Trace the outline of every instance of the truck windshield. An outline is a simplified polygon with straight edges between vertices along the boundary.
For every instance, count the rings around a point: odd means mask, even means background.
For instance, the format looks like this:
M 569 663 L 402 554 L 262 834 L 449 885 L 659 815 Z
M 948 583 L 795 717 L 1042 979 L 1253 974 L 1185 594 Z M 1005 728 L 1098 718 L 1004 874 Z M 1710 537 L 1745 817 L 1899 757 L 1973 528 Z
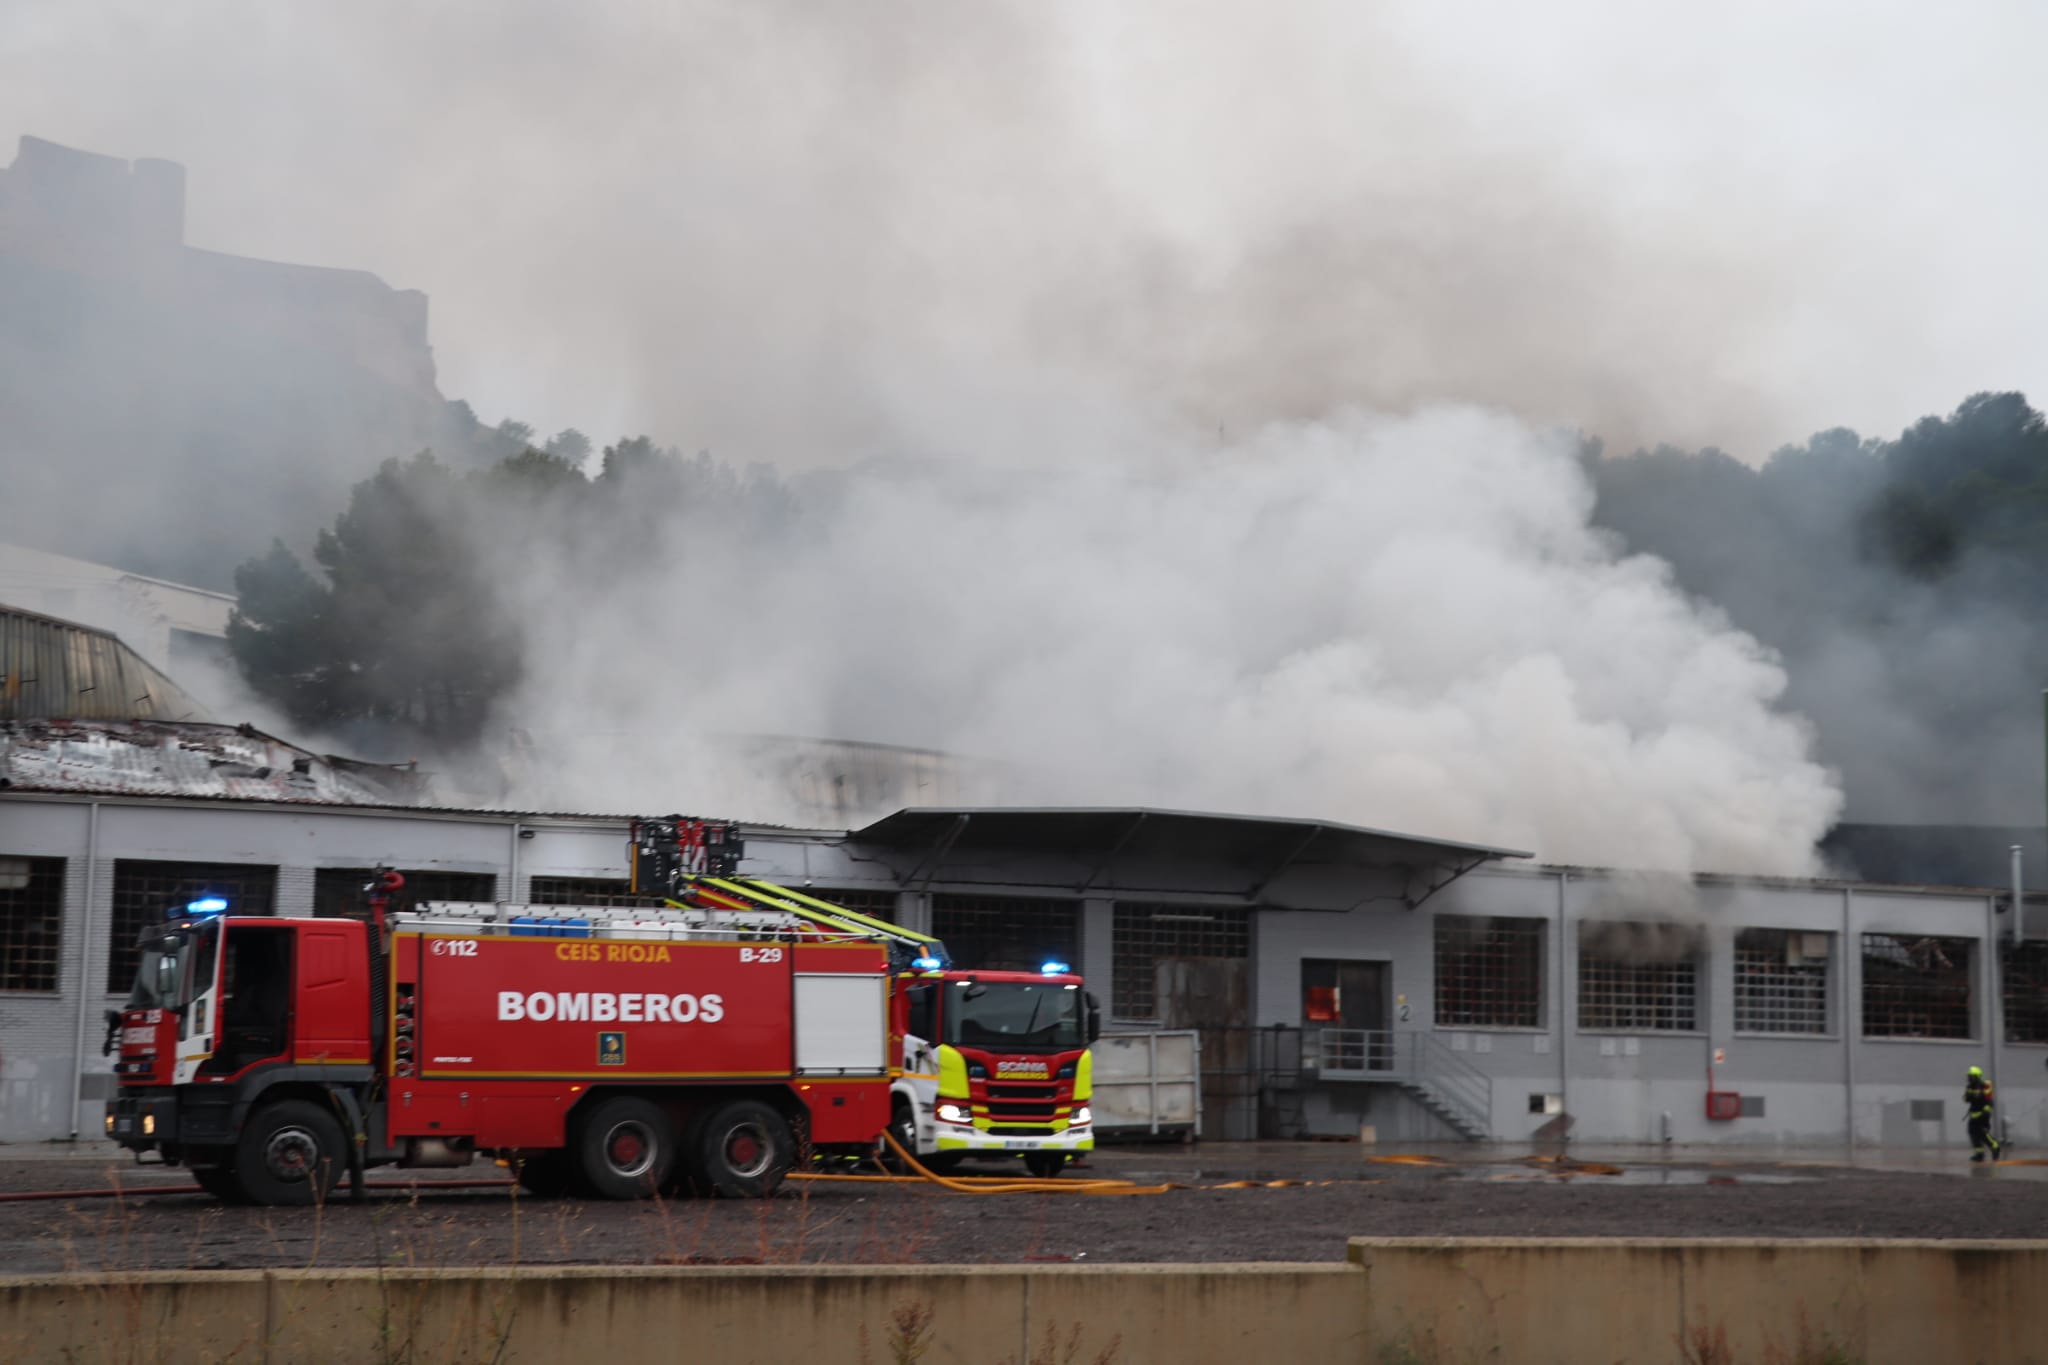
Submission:
M 211 985 L 219 933 L 217 921 L 195 929 L 185 928 L 166 933 L 153 928 L 144 931 L 137 973 L 128 1003 L 129 1008 L 175 1008 L 189 1002 Z
M 1026 982 L 964 982 L 955 982 L 945 1014 L 946 1041 L 958 1045 L 1017 1051 L 1046 1051 L 1076 1049 L 1086 1046 L 1079 986 L 1071 984 Z

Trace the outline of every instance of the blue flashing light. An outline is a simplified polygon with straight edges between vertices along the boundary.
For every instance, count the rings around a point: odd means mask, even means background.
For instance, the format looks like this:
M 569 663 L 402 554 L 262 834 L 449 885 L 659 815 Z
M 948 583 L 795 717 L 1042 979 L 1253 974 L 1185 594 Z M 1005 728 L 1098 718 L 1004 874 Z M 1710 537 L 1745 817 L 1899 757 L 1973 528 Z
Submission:
M 197 916 L 215 915 L 225 912 L 228 908 L 228 900 L 215 896 L 200 898 L 188 903 L 185 908 L 188 915 Z
M 912 965 L 916 968 L 923 971 L 937 971 L 941 969 L 941 963 L 936 957 L 924 956 L 915 959 Z
M 1064 974 L 1070 970 L 1069 964 L 1056 961 L 1046 961 L 1041 968 L 1042 974 L 1049 976 Z

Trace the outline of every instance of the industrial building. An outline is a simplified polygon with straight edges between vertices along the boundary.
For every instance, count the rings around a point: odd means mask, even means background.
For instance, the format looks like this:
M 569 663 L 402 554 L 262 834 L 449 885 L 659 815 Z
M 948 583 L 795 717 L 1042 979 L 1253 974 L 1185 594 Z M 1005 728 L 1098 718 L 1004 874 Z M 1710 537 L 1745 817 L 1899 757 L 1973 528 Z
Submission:
M 2048 906 L 2017 927 L 2008 894 L 1993 890 L 1707 876 L 1680 884 L 1604 870 L 1539 866 L 1516 853 L 1338 824 L 1158 810 L 906 809 L 849 831 L 748 827 L 745 870 L 938 932 L 961 963 L 1030 968 L 1049 958 L 1073 962 L 1091 979 L 1114 1029 L 1200 1029 L 1206 1137 L 1357 1135 L 1365 1125 L 1380 1142 L 1558 1135 L 1594 1142 L 1961 1145 L 1964 1068 L 1982 1064 L 1996 1079 L 2011 1138 L 2048 1143 Z M 583 904 L 625 891 L 625 816 L 428 808 L 407 804 L 403 772 L 350 767 L 227 727 L 33 727 L 15 721 L 0 734 L 0 1140 L 39 1141 L 93 1133 L 112 1078 L 99 1051 L 103 1012 L 124 999 L 139 927 L 200 892 L 227 897 L 235 913 L 348 914 L 371 867 L 397 866 L 418 897 Z

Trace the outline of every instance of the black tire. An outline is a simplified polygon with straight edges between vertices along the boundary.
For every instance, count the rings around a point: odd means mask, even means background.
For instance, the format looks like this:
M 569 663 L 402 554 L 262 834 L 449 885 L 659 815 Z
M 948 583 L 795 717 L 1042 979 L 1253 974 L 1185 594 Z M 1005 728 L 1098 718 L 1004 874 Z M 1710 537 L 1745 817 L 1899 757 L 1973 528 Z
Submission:
M 649 1101 L 633 1096 L 619 1096 L 601 1101 L 576 1125 L 572 1172 L 591 1193 L 602 1198 L 625 1200 L 651 1197 L 667 1183 L 676 1162 L 678 1145 L 673 1123 L 665 1111 Z
M 1068 1155 L 1063 1152 L 1030 1152 L 1025 1154 L 1024 1161 L 1028 1173 L 1034 1178 L 1049 1179 L 1059 1177 L 1068 1161 Z
M 236 1147 L 232 1173 L 245 1198 L 260 1205 L 309 1205 L 325 1199 L 346 1167 L 345 1139 L 338 1121 L 320 1105 L 305 1100 L 283 1100 L 263 1106 L 249 1120 Z
M 892 1115 L 888 1131 L 892 1137 L 921 1164 L 929 1166 L 929 1158 L 918 1153 L 915 1116 L 912 1104 L 908 1099 L 898 1098 L 892 1106 Z M 886 1168 L 899 1173 L 912 1173 L 909 1163 L 893 1148 L 884 1143 L 882 1154 Z
M 762 1198 L 773 1194 L 791 1168 L 795 1155 L 795 1139 L 785 1118 L 769 1104 L 753 1100 L 735 1100 L 714 1109 L 695 1127 L 692 1169 L 710 1193 L 727 1198 Z
M 223 1203 L 239 1205 L 249 1203 L 248 1197 L 232 1167 L 203 1167 L 192 1169 L 191 1173 L 195 1182 L 208 1194 Z
M 518 1160 L 516 1166 L 518 1183 L 530 1197 L 549 1199 L 562 1197 L 572 1192 L 576 1183 L 576 1170 L 568 1152 L 550 1151 L 529 1155 Z

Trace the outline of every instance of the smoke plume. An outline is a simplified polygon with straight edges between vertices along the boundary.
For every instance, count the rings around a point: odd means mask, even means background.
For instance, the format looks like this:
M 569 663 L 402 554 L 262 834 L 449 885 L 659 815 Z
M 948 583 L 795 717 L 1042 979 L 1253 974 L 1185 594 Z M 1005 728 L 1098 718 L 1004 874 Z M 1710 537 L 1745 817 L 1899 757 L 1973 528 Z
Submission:
M 1840 802 L 1828 775 L 1808 759 L 1805 727 L 1773 708 L 1785 678 L 1763 649 L 1675 591 L 1661 561 L 1619 557 L 1588 521 L 1592 498 L 1572 441 L 1481 410 L 1441 410 L 1402 419 L 1350 414 L 1320 423 L 1274 423 L 1227 445 L 1132 447 L 1135 418 L 1054 463 L 1011 469 L 903 460 L 809 486 L 775 533 L 703 526 L 645 569 L 646 591 L 550 596 L 542 581 L 575 583 L 551 568 L 525 589 L 541 640 L 574 639 L 575 648 L 533 650 L 526 682 L 508 709 L 544 756 L 523 795 L 555 805 L 693 806 L 735 800 L 731 774 L 706 761 L 706 742 L 718 733 L 800 733 L 940 749 L 1002 763 L 1001 799 L 1084 805 L 1138 803 L 1328 818 L 1537 849 L 1548 858 L 1654 867 L 1802 871 Z M 687 584 L 678 600 L 650 586 Z
M 439 391 L 552 430 L 635 431 L 797 477 L 787 517 L 611 539 L 645 549 L 631 570 L 592 576 L 579 549 L 474 535 L 527 627 L 526 681 L 500 719 L 536 745 L 534 799 L 610 807 L 743 806 L 701 750 L 717 734 L 769 732 L 936 746 L 1036 775 L 1004 780 L 1016 799 L 1135 800 L 1308 814 L 1530 846 L 1555 859 L 1796 871 L 1840 803 L 1743 608 L 1731 623 L 1589 527 L 1590 485 L 1553 425 L 1601 433 L 1615 450 L 1666 440 L 1757 457 L 1783 438 L 1845 421 L 1886 431 L 1977 387 L 2022 384 L 2048 357 L 2034 239 L 2044 182 L 2011 172 L 2048 116 L 2030 66 L 2040 10 L 1612 6 L 1580 0 L 1484 17 L 1448 6 L 794 4 L 162 6 L 27 1 L 0 13 L 0 125 L 121 156 L 168 156 L 191 170 L 189 243 L 259 257 L 363 268 L 431 295 Z M 432 404 L 366 417 L 375 387 L 195 377 L 192 354 L 133 412 L 84 372 L 57 388 L 126 471 L 118 544 L 175 572 L 215 577 L 279 533 L 301 550 L 336 508 L 319 493 L 468 427 Z M 91 527 L 62 477 L 64 411 L 39 409 L 32 441 L 0 410 L 0 454 L 41 469 L 9 511 L 14 527 Z M 1896 707 L 1852 741 L 1939 744 Z M 1873 642 L 1847 627 L 1816 677 L 1868 668 Z M 239 337 L 287 379 L 300 373 L 287 349 Z

